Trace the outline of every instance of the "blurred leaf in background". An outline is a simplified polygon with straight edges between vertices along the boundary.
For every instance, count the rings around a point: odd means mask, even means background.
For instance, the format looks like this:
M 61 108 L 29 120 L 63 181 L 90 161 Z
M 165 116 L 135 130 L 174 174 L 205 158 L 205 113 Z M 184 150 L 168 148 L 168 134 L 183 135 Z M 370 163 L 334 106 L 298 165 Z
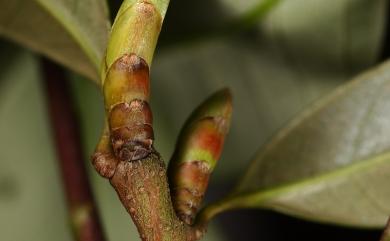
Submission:
M 248 207 L 257 207 L 261 206 L 278 210 L 305 218 L 344 225 L 371 227 L 382 227 L 386 222 L 390 208 L 388 204 L 390 200 L 390 194 L 387 183 L 390 178 L 390 131 L 390 114 L 389 110 L 390 102 L 390 62 L 386 62 L 339 88 L 300 115 L 278 133 L 257 156 L 238 188 L 235 195 L 241 196 L 242 205 Z
M 81 1 L 75 0 L 12 0 L 14 1 L 0 0 L 0 35 L 8 38 L 49 57 L 75 71 L 78 72 L 91 79 L 98 80 L 97 72 L 104 52 L 109 29 L 108 10 L 105 1 L 97 0 L 85 0 Z

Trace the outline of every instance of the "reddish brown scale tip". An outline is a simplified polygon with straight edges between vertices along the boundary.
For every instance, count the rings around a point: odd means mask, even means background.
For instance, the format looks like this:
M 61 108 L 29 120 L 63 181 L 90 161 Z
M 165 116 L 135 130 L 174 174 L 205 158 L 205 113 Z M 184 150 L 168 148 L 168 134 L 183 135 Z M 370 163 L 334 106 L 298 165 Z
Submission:
M 118 70 L 122 70 L 128 72 L 133 72 L 138 71 L 149 72 L 148 63 L 147 65 L 146 61 L 142 58 L 133 53 L 129 53 L 131 54 L 125 54 L 114 63 L 116 69 Z
M 112 107 L 121 103 L 128 103 L 135 99 L 138 99 L 148 101 L 150 93 L 149 72 L 149 68 L 145 60 L 134 54 L 125 54 L 113 63 L 113 64 L 108 71 L 106 79 L 105 78 L 103 89 L 104 93 L 106 110 L 110 111 Z

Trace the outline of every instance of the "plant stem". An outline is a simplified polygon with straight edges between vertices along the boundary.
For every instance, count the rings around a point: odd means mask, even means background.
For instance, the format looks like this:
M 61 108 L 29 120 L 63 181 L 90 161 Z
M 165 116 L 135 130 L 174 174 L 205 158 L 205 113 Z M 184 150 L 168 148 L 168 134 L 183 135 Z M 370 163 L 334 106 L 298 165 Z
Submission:
M 79 135 L 79 131 L 75 114 L 73 109 L 72 102 L 68 88 L 67 81 L 60 67 L 46 60 L 42 60 L 42 65 L 47 96 L 47 102 L 59 164 L 61 171 L 70 214 L 70 218 L 73 228 L 75 239 L 79 241 L 104 241 L 105 239 L 98 216 L 96 206 L 93 198 L 84 164 L 84 160 Z
M 166 174 L 166 169 L 163 161 L 157 153 L 152 153 L 146 158 L 136 161 L 130 161 L 120 162 L 116 169 L 114 176 L 110 179 L 111 185 L 115 188 L 122 203 L 132 218 L 137 227 L 142 240 L 147 241 L 157 241 L 161 240 L 168 241 L 183 241 L 188 240 L 186 236 L 187 226 L 177 218 L 172 205 Z
M 134 222 L 143 241 L 192 241 L 200 239 L 206 229 L 186 225 L 178 218 L 173 207 L 167 177 L 166 168 L 164 162 L 153 146 L 154 137 L 153 133 L 151 108 L 149 104 L 150 89 L 149 70 L 165 13 L 169 0 L 125 0 L 116 16 L 111 32 L 105 58 L 102 64 L 101 74 L 106 113 L 106 126 L 92 159 L 92 163 L 100 175 L 108 179 L 118 194 L 119 198 Z
M 380 241 L 390 241 L 390 219 L 389 217 L 387 224 L 383 233 L 381 237 Z

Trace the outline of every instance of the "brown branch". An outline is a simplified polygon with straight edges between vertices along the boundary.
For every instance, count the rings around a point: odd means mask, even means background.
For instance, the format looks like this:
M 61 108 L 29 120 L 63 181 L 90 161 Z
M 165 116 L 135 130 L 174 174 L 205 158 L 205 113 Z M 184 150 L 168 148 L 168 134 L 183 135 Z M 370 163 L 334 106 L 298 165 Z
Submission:
M 390 218 L 389 218 L 386 225 L 385 229 L 381 237 L 380 241 L 390 241 Z
M 53 132 L 58 158 L 59 165 L 62 173 L 62 177 L 67 199 L 71 222 L 76 240 L 83 241 L 104 241 L 105 239 L 98 216 L 84 164 L 84 160 L 79 135 L 79 131 L 77 123 L 77 119 L 74 112 L 68 86 L 63 72 L 60 67 L 46 60 L 42 60 L 42 67 L 44 75 L 44 84 L 46 88 L 47 98 L 47 104 Z

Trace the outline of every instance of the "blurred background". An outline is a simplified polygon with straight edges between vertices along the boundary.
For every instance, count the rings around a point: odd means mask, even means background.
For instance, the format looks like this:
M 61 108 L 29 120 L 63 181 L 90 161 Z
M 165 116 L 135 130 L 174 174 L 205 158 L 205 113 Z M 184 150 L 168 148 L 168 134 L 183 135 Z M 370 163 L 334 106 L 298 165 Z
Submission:
M 165 160 L 169 160 L 179 131 L 186 118 L 199 103 L 216 90 L 229 85 L 234 94 L 234 111 L 232 129 L 227 140 L 223 155 L 213 175 L 206 199 L 207 203 L 222 197 L 234 186 L 259 148 L 292 118 L 311 103 L 366 69 L 386 59 L 389 55 L 388 3 L 384 0 L 341 0 L 337 1 L 315 0 L 282 0 L 278 1 L 250 0 L 241 1 L 227 0 L 209 0 L 185 1 L 171 0 L 152 66 L 152 101 L 156 146 Z M 18 241 L 72 240 L 71 232 L 67 219 L 67 211 L 49 121 L 40 65 L 41 56 L 3 38 L 0 42 L 0 178 L 0 224 L 1 240 Z M 379 240 L 381 231 L 356 229 L 309 222 L 269 211 L 257 210 L 245 210 L 224 213 L 212 221 L 204 241 L 257 240 Z M 122 241 L 138 240 L 138 234 L 108 182 L 98 176 L 88 161 L 98 140 L 103 122 L 103 106 L 100 91 L 96 85 L 76 73 L 66 70 L 66 75 L 69 80 L 80 126 L 86 165 L 100 211 L 103 224 L 109 240 Z M 113 19 L 121 1 L 109 1 Z

